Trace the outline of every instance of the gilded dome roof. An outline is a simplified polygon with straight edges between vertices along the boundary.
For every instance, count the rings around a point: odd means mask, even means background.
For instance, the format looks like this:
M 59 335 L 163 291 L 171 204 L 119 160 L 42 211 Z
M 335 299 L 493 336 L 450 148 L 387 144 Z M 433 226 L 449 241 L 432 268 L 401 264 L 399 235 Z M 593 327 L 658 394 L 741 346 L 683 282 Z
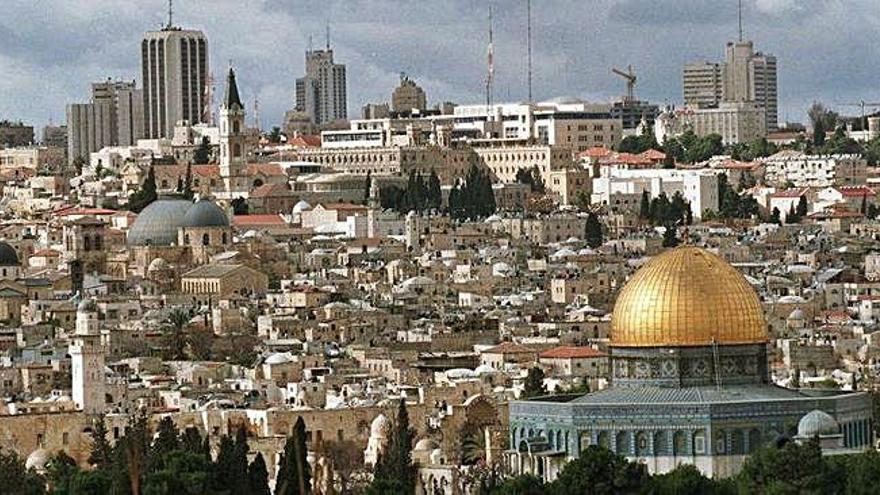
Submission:
M 638 270 L 620 292 L 612 317 L 612 345 L 619 347 L 656 347 L 701 346 L 716 344 L 735 344 L 762 343 L 767 341 L 766 326 L 762 305 L 757 295 L 741 273 L 715 254 L 692 246 L 680 246 L 655 257 Z

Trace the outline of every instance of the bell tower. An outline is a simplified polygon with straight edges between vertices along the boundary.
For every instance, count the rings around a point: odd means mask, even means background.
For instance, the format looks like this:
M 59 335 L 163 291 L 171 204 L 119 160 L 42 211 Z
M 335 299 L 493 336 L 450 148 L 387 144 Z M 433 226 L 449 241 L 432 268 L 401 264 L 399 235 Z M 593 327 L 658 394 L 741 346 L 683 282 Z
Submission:
M 226 89 L 220 112 L 220 174 L 224 184 L 226 198 L 232 198 L 237 190 L 241 189 L 241 182 L 245 174 L 247 165 L 247 146 L 245 128 L 245 110 L 239 95 L 234 69 L 230 67 L 227 77 Z
M 77 406 L 86 414 L 99 414 L 104 412 L 105 406 L 105 360 L 104 351 L 101 339 L 95 301 L 91 299 L 84 299 L 77 308 L 75 333 L 71 337 L 69 352 L 71 357 L 72 377 L 72 397 Z

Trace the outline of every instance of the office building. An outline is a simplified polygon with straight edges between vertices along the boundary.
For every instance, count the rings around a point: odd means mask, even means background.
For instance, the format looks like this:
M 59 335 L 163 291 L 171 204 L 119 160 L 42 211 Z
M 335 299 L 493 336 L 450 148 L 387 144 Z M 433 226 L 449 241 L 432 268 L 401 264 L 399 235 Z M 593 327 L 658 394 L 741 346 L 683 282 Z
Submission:
M 686 105 L 702 108 L 717 107 L 722 100 L 722 64 L 703 61 L 685 64 L 683 74 L 683 83 L 684 101 Z
M 92 84 L 92 100 L 96 103 L 105 103 L 111 106 L 110 125 L 110 137 L 112 145 L 123 146 L 131 146 L 136 145 L 138 139 L 143 138 L 143 91 L 136 89 L 135 81 L 108 81 Z
M 21 122 L 13 122 L 6 120 L 0 121 L 0 146 L 9 147 L 13 147 L 26 146 L 32 144 L 34 140 L 34 131 L 32 126 L 25 125 Z
M 727 42 L 725 53 L 725 61 L 721 63 L 701 62 L 685 64 L 683 74 L 683 89 L 685 105 L 703 108 L 711 108 L 719 106 L 723 102 L 737 103 L 746 102 L 755 102 L 765 110 L 765 127 L 768 132 L 776 130 L 778 125 L 777 61 L 775 56 L 754 51 L 754 46 L 751 41 Z
M 182 29 L 170 25 L 159 31 L 151 31 L 146 33 L 141 45 L 144 119 L 144 137 L 148 139 L 171 138 L 177 121 L 185 120 L 192 124 L 206 122 L 205 116 L 210 109 L 206 109 L 205 101 L 206 87 L 209 77 L 209 57 L 207 37 L 200 31 Z
M 42 144 L 47 147 L 62 148 L 66 151 L 68 138 L 68 129 L 66 125 L 56 126 L 52 125 L 44 126 L 42 138 Z
M 90 153 L 95 152 L 105 147 L 114 144 L 111 137 L 112 119 L 112 106 L 107 102 L 78 103 L 67 105 L 66 112 L 68 135 L 68 162 L 72 164 L 78 157 L 88 162 Z
M 325 50 L 307 50 L 306 55 L 306 75 L 296 80 L 296 110 L 308 114 L 314 124 L 320 125 L 347 119 L 346 65 L 334 63 L 333 52 L 328 44 Z
M 427 106 L 426 97 L 424 90 L 405 74 L 401 74 L 400 79 L 400 84 L 393 92 L 391 100 L 391 107 L 393 112 L 398 113 L 410 113 L 414 110 L 421 112 L 425 110 Z
M 655 121 L 654 126 L 655 139 L 662 143 L 669 137 L 677 137 L 689 129 L 699 136 L 703 137 L 712 134 L 720 135 L 724 144 L 746 143 L 766 136 L 767 130 L 764 108 L 755 102 L 723 102 L 716 107 L 700 108 L 688 107 L 681 109 L 668 109 L 660 114 Z

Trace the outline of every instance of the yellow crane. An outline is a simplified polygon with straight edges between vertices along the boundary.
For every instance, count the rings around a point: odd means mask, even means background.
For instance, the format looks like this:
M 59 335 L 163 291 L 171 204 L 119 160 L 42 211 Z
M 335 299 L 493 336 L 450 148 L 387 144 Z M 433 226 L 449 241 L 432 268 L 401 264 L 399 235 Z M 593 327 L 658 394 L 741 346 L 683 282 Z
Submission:
M 628 65 L 626 72 L 615 67 L 611 69 L 613 73 L 621 77 L 626 80 L 627 88 L 627 93 L 624 99 L 625 104 L 635 101 L 634 90 L 637 78 L 633 70 L 632 65 Z

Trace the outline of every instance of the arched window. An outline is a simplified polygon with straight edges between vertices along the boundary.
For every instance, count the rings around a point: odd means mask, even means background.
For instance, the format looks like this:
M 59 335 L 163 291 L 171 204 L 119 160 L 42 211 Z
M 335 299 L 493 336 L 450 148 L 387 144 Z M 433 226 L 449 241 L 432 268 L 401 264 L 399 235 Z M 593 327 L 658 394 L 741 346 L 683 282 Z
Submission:
M 240 157 L 241 155 L 241 146 L 239 143 L 235 143 L 233 147 L 233 157 Z
M 221 238 L 222 244 L 226 245 L 228 241 L 226 232 L 223 232 Z
M 84 251 L 90 251 L 92 245 L 90 236 L 84 236 L 83 239 L 83 243 Z
M 676 431 L 673 436 L 673 456 L 682 456 L 688 454 L 687 443 L 687 438 L 685 433 L 681 431 Z
M 236 120 L 236 121 L 233 122 L 233 134 L 239 134 L 240 130 L 240 122 Z
M 203 246 L 207 246 L 210 245 L 210 238 L 208 233 L 204 233 L 202 237 L 202 244 Z
M 650 445 L 649 438 L 648 434 L 644 432 L 637 432 L 635 441 L 636 453 L 637 457 L 642 457 L 646 456 L 650 454 L 649 445 Z
M 625 456 L 631 453 L 629 442 L 629 432 L 621 431 L 616 436 L 616 440 L 615 445 L 617 454 Z
M 659 431 L 654 434 L 653 441 L 653 454 L 656 456 L 664 456 L 669 454 L 668 441 L 668 436 L 666 431 Z

